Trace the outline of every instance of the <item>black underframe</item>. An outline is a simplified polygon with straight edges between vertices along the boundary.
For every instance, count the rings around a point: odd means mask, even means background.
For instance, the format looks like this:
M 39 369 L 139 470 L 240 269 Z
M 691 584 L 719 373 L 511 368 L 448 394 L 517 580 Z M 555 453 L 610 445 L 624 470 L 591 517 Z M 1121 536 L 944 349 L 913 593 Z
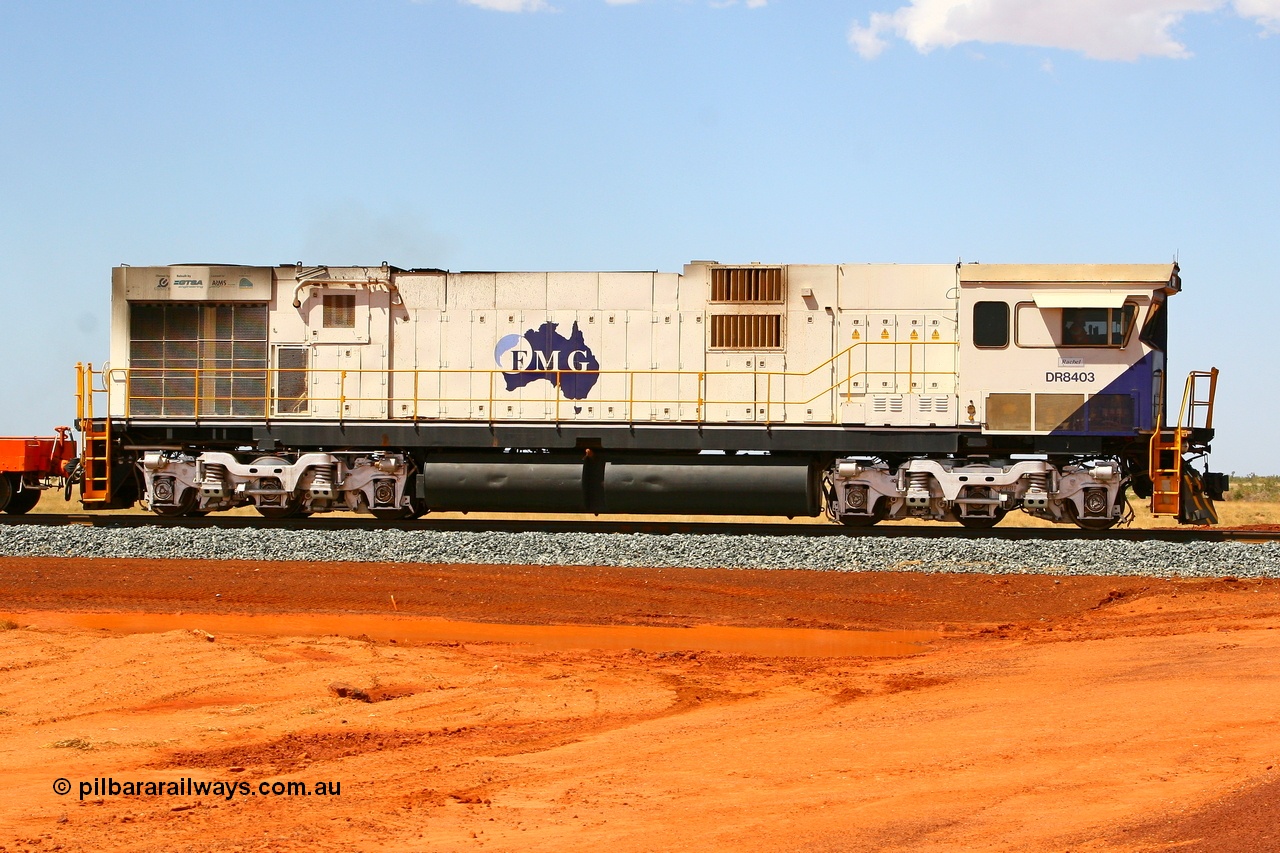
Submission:
M 525 449 L 567 450 L 586 449 L 653 452 L 760 451 L 782 454 L 893 456 L 1006 456 L 1010 454 L 1046 454 L 1052 456 L 1133 456 L 1137 450 L 1144 459 L 1148 436 L 1092 436 L 983 434 L 979 428 L 881 428 L 793 425 L 673 425 L 492 423 L 259 421 L 251 422 L 206 422 L 132 419 L 112 421 L 113 432 L 125 449 L 161 447 L 253 448 L 265 452 L 288 450 L 398 450 L 421 454 L 433 451 Z

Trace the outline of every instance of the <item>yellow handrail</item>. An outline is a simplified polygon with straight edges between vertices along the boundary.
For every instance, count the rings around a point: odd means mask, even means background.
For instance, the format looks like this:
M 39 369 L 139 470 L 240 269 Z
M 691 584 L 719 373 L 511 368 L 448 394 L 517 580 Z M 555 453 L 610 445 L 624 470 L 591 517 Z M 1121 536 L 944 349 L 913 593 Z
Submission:
M 758 370 L 753 359 L 752 370 L 594 370 L 574 371 L 576 375 L 627 376 L 626 398 L 591 397 L 592 404 L 626 406 L 625 418 L 635 422 L 637 403 L 672 404 L 695 403 L 694 420 L 705 422 L 710 405 L 766 405 L 765 422 L 774 422 L 773 406 L 805 406 L 844 386 L 844 395 L 851 396 L 854 379 L 877 374 L 907 377 L 908 383 L 927 376 L 957 377 L 956 370 L 916 370 L 912 348 L 919 346 L 957 346 L 955 341 L 858 341 L 808 370 Z M 125 418 L 135 417 L 137 405 L 154 404 L 155 411 L 146 414 L 161 415 L 165 403 L 181 401 L 189 411 L 163 413 L 167 416 L 214 417 L 229 415 L 231 403 L 261 400 L 262 416 L 273 416 L 281 400 L 277 386 L 280 373 L 300 373 L 311 376 L 338 373 L 338 397 L 313 396 L 307 389 L 306 399 L 313 403 L 338 403 L 338 418 L 345 418 L 347 404 L 398 399 L 394 391 L 376 397 L 350 396 L 347 378 L 369 374 L 387 377 L 412 376 L 413 404 L 411 420 L 421 419 L 422 377 L 485 374 L 488 381 L 488 421 L 503 420 L 495 414 L 496 382 L 498 374 L 554 374 L 553 388 L 561 389 L 565 371 L 444 368 L 399 370 L 322 368 L 178 368 L 114 368 L 100 372 L 105 392 L 114 382 L 123 385 Z M 907 346 L 910 353 L 906 370 L 853 370 L 852 353 L 860 346 Z M 191 375 L 195 387 L 191 393 L 174 396 L 162 385 L 159 394 L 135 394 L 138 376 L 169 379 L 186 374 Z M 635 379 L 638 373 L 651 377 L 675 377 L 676 398 L 651 395 L 643 402 L 636 397 Z M 835 372 L 830 383 L 806 396 L 788 397 L 795 387 L 789 380 L 807 379 L 843 359 L 846 365 L 845 375 Z M 713 397 L 711 385 L 717 378 L 751 378 L 753 392 L 750 398 Z M 242 395 L 233 388 L 229 394 L 217 394 L 215 379 L 234 379 L 245 375 L 265 383 L 261 394 Z M 473 403 L 469 390 L 467 397 L 451 397 L 440 393 L 426 399 L 439 403 Z M 691 400 L 679 395 L 682 377 L 691 379 L 695 391 Z M 561 394 L 555 394 L 554 420 L 562 419 Z M 759 378 L 764 377 L 765 400 L 759 399 Z M 782 385 L 783 399 L 774 400 L 775 386 Z M 90 367 L 85 368 L 90 384 L 95 374 Z M 204 383 L 215 391 L 205 394 Z M 393 411 L 388 413 L 389 418 L 398 419 Z M 219 404 L 227 404 L 221 414 Z
M 1185 387 L 1177 425 L 1179 429 L 1191 430 L 1195 428 L 1196 409 L 1203 409 L 1205 413 L 1205 421 L 1204 428 L 1212 429 L 1212 422 L 1214 398 L 1216 394 L 1216 384 L 1219 371 L 1214 367 L 1207 371 L 1192 371 L 1188 376 L 1188 380 Z M 1210 387 L 1207 399 L 1201 400 L 1197 398 L 1195 393 L 1199 379 L 1209 378 Z
M 75 367 L 76 371 L 76 411 L 77 425 L 82 424 L 85 414 L 84 391 L 84 371 L 85 367 L 82 362 L 77 362 Z

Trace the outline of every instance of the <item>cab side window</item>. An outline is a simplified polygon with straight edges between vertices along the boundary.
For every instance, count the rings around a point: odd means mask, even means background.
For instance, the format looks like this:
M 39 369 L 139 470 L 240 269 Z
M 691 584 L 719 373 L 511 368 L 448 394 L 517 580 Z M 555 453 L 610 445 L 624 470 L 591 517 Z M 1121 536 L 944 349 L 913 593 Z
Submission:
M 1005 348 L 1009 342 L 1009 323 L 1010 313 L 1008 304 L 1004 302 L 986 301 L 975 303 L 973 318 L 973 342 L 976 347 L 985 348 Z
M 1120 347 L 1125 345 L 1134 322 L 1136 305 L 1127 304 L 1118 309 L 1104 308 L 1065 308 L 1062 312 L 1062 346 L 1103 346 Z

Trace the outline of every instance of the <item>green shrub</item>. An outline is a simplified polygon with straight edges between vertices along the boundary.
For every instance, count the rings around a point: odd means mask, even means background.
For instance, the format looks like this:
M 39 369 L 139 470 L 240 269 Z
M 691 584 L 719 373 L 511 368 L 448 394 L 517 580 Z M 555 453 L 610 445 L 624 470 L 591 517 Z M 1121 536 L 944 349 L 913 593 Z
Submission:
M 1230 489 L 1225 495 L 1225 499 L 1229 501 L 1264 502 L 1280 502 L 1280 476 L 1262 476 L 1251 473 L 1245 477 L 1232 472 L 1231 476 Z

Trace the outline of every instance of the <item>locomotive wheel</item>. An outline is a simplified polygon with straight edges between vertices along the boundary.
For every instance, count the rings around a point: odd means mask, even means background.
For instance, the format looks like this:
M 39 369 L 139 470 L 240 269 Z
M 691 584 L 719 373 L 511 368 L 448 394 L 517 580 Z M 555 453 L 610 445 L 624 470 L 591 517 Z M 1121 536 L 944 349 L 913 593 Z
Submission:
M 842 516 L 837 520 L 844 526 L 855 528 L 865 528 L 873 526 L 883 520 L 886 514 L 884 501 L 881 499 L 876 502 L 873 512 L 869 515 L 860 516 L 856 515 L 850 516 Z
M 6 475 L 0 477 L 0 511 L 5 511 L 13 496 L 14 489 L 12 480 Z
M 255 505 L 256 511 L 265 518 L 272 519 L 279 519 L 299 517 L 310 514 L 305 512 L 301 503 L 291 499 L 280 506 L 267 506 Z
M 41 493 L 39 489 L 25 488 L 20 491 L 16 490 L 14 481 L 9 477 L 4 477 L 12 493 L 3 511 L 12 515 L 21 515 L 25 514 L 35 507 L 39 500 Z
M 190 515 L 197 505 L 197 499 L 198 495 L 196 489 L 188 488 L 183 493 L 180 503 L 170 506 L 158 506 L 153 504 L 151 508 L 154 514 L 163 518 L 175 518 Z
M 1086 530 L 1103 531 L 1110 529 L 1118 523 L 1118 519 L 1113 518 L 1103 519 L 1085 519 L 1073 517 L 1073 522 L 1079 527 Z
M 397 508 L 379 508 L 369 510 L 373 516 L 381 520 L 410 520 L 419 518 L 426 515 L 429 511 L 424 500 L 411 496 L 409 506 Z
M 1067 513 L 1073 523 L 1080 528 L 1085 530 L 1104 531 L 1113 527 L 1118 523 L 1119 519 L 1114 517 L 1106 518 L 1083 518 L 1079 517 L 1075 509 L 1074 503 L 1067 501 L 1066 504 Z
M 1006 514 L 1006 510 L 997 510 L 993 516 L 986 517 L 972 516 L 957 516 L 957 520 L 961 525 L 967 529 L 990 529 L 999 524 Z

